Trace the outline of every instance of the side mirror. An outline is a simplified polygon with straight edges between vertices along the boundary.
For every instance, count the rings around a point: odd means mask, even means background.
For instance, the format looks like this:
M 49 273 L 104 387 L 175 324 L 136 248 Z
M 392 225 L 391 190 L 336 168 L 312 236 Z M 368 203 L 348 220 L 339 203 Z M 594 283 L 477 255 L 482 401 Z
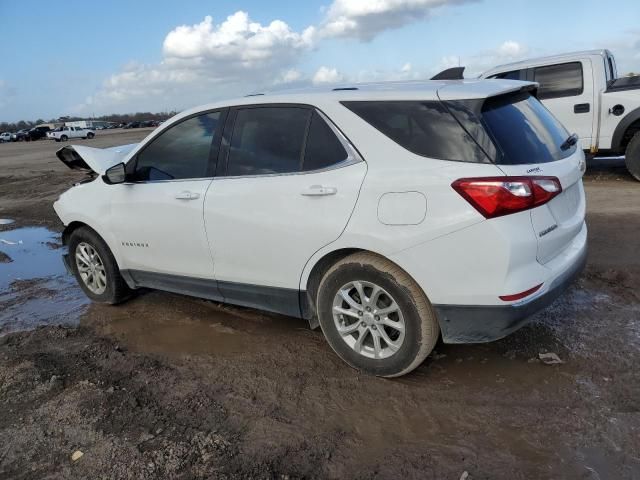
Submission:
M 120 163 L 113 166 L 106 170 L 105 175 L 102 177 L 106 184 L 117 184 L 124 183 L 126 179 L 126 172 L 124 163 Z

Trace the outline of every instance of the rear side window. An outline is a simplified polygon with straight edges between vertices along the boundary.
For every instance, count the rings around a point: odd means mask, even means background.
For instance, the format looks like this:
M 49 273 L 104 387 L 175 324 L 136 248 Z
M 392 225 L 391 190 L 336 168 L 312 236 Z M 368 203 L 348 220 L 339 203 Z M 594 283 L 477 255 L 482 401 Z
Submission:
M 534 164 L 555 161 L 573 154 L 576 150 L 576 144 L 562 151 L 561 146 L 569 136 L 568 132 L 538 100 L 527 93 L 514 95 L 506 95 L 489 99 L 483 103 L 481 112 L 482 122 L 500 152 L 496 159 L 496 163 L 503 164 Z
M 540 84 L 538 91 L 538 99 L 547 99 L 580 95 L 583 91 L 583 75 L 582 64 L 578 61 L 569 63 L 539 67 L 534 68 L 534 80 Z
M 252 108 L 238 109 L 230 144 L 227 175 L 236 176 L 258 175 L 297 172 L 301 170 L 303 158 L 302 154 L 311 110 L 306 108 L 288 107 L 260 107 Z
M 520 80 L 522 79 L 522 70 L 514 70 L 516 71 L 511 71 L 498 74 L 491 77 L 491 78 L 498 79 Z
M 210 152 L 212 141 L 220 122 L 221 112 L 212 112 L 191 118 L 181 122 L 165 131 L 157 137 L 138 155 L 135 173 L 136 181 L 172 180 L 177 179 L 204 178 L 211 176 L 209 169 Z
M 311 171 L 326 168 L 337 163 L 344 161 L 348 158 L 348 154 L 344 147 L 327 123 L 323 120 L 317 112 L 314 112 L 312 117 L 308 135 L 306 145 L 303 167 L 304 171 Z
M 485 163 L 491 161 L 475 141 L 452 115 L 444 104 L 438 101 L 373 101 L 369 102 L 353 101 L 342 103 L 348 108 L 389 138 L 406 149 L 418 155 L 437 159 Z

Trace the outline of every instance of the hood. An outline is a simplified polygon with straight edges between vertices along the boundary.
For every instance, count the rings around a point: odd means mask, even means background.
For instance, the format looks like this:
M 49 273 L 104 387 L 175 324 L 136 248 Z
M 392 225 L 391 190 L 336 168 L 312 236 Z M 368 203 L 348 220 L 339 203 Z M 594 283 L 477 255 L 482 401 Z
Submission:
M 100 175 L 104 174 L 106 170 L 115 165 L 122 162 L 126 157 L 138 144 L 131 144 L 104 149 L 89 147 L 81 145 L 72 145 L 63 147 L 56 152 L 57 157 L 66 165 L 71 169 L 76 169 L 92 171 Z

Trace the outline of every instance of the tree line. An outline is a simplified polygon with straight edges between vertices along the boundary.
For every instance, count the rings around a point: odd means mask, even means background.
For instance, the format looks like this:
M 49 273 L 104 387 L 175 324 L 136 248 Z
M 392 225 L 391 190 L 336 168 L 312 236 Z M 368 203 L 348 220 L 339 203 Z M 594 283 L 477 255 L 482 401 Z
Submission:
M 162 112 L 156 113 L 146 112 L 142 112 L 123 114 L 112 114 L 89 118 L 74 116 L 65 116 L 55 119 L 45 120 L 40 118 L 34 121 L 29 121 L 21 120 L 17 122 L 0 122 L 0 133 L 8 131 L 11 132 L 19 130 L 31 128 L 42 123 L 61 123 L 82 120 L 101 121 L 105 121 L 117 123 L 127 123 L 135 121 L 143 121 L 150 120 L 163 121 L 178 113 L 173 111 L 171 112 Z

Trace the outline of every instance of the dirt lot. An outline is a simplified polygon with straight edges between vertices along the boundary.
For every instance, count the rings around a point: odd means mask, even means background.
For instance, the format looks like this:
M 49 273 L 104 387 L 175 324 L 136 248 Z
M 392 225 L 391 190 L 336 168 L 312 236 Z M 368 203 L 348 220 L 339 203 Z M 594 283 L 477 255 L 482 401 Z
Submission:
M 301 321 L 159 292 L 145 292 L 120 307 L 90 305 L 61 267 L 57 221 L 50 203 L 77 178 L 53 157 L 60 143 L 40 142 L 0 145 L 0 218 L 15 219 L 15 224 L 0 226 L 0 252 L 0 308 L 0 478 L 421 478 L 458 479 L 467 471 L 470 479 L 640 479 L 640 347 L 640 184 L 632 180 L 618 163 L 601 162 L 586 175 L 590 252 L 587 270 L 570 291 L 530 325 L 501 341 L 483 345 L 437 345 L 436 353 L 411 375 L 393 381 L 364 376 L 345 366 L 326 345 L 320 332 L 310 331 Z M 90 146 L 108 146 L 139 141 L 147 132 L 135 130 L 99 135 Z M 549 366 L 537 360 L 542 352 L 555 352 L 565 363 Z M 73 462 L 70 456 L 79 449 L 85 455 Z

